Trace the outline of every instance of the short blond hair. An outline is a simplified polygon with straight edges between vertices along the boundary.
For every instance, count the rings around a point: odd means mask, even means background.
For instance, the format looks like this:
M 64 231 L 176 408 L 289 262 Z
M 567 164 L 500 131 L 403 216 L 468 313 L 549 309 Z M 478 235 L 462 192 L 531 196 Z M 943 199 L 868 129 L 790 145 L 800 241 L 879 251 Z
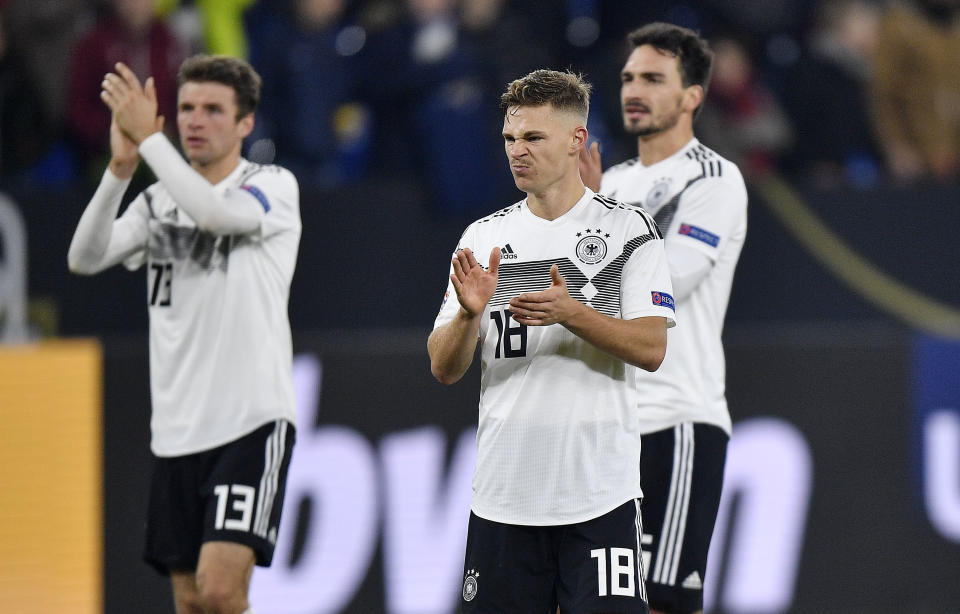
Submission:
M 519 106 L 539 106 L 550 103 L 557 110 L 577 113 L 585 122 L 588 118 L 590 95 L 592 86 L 577 73 L 540 69 L 510 83 L 501 97 L 501 109 L 505 114 L 509 108 Z

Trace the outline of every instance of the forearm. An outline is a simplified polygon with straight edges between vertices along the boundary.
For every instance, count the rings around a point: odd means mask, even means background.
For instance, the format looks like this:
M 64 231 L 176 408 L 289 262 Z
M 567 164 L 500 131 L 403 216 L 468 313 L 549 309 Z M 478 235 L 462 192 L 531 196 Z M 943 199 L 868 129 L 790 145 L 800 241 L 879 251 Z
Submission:
M 452 384 L 460 380 L 472 362 L 478 339 L 480 316 L 469 316 L 461 309 L 453 320 L 435 329 L 431 334 L 428 340 L 428 351 L 431 361 L 431 372 L 437 380 L 446 385 Z
M 604 315 L 585 305 L 562 324 L 570 331 L 599 349 L 628 363 L 648 371 L 657 371 L 665 355 L 667 338 L 665 318 L 659 317 L 647 317 L 630 320 L 624 320 Z
M 130 182 L 130 178 L 120 179 L 109 170 L 106 170 L 97 190 L 85 209 L 77 226 L 68 251 L 68 266 L 71 272 L 86 275 L 97 273 L 111 265 L 105 259 L 111 240 L 113 224 L 116 219 L 123 196 Z
M 259 205 L 247 195 L 239 195 L 235 201 L 229 202 L 217 193 L 208 181 L 188 165 L 165 136 L 158 131 L 142 141 L 139 147 L 140 154 L 149 165 L 160 181 L 177 203 L 200 228 L 217 235 L 245 234 L 255 231 L 259 226 L 263 212 Z

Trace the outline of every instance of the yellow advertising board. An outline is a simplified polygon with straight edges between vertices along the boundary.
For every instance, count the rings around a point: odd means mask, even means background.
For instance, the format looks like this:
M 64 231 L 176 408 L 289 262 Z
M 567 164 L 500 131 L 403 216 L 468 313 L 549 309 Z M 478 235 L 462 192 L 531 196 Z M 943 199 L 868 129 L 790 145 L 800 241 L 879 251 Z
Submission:
M 23 614 L 66 612 L 73 614 L 98 614 L 103 611 L 102 592 L 102 353 L 98 343 L 89 339 L 6 346 L 0 345 L 0 605 L 2 611 Z

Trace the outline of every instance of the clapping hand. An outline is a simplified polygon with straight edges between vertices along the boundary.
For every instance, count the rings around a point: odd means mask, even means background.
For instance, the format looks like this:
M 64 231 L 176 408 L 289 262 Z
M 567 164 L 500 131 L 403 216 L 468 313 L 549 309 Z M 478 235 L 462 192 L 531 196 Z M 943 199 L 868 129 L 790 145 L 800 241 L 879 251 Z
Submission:
M 500 247 L 494 247 L 490 253 L 488 269 L 484 269 L 478 262 L 470 248 L 458 249 L 452 260 L 454 271 L 450 278 L 456 292 L 461 308 L 471 317 L 479 315 L 484 309 L 496 290 L 500 257 Z
M 101 98 L 112 111 L 114 121 L 124 135 L 138 146 L 145 138 L 162 129 L 163 117 L 157 115 L 158 105 L 154 79 L 150 76 L 142 88 L 138 79 L 131 69 L 118 61 L 115 73 L 107 73 L 102 82 Z
M 550 268 L 551 286 L 544 291 L 521 294 L 510 301 L 510 309 L 516 321 L 529 326 L 545 326 L 557 323 L 563 323 L 570 319 L 580 309 L 585 307 L 570 296 L 565 280 L 559 272 L 558 266 L 555 264 Z

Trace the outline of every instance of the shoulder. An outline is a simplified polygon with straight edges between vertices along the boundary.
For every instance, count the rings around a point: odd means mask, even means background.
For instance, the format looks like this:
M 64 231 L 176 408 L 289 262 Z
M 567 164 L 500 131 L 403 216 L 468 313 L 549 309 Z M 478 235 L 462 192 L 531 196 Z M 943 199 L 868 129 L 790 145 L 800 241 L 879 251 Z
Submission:
M 737 165 L 701 143 L 697 143 L 684 153 L 682 163 L 685 169 L 689 169 L 690 187 L 694 188 L 694 192 L 703 191 L 712 192 L 716 191 L 742 195 L 746 200 L 746 186 L 741 172 Z
M 743 183 L 742 175 L 737 165 L 701 143 L 696 143 L 683 153 L 683 160 L 684 166 L 699 172 L 702 177 L 707 179 L 714 178 L 718 179 L 725 178 L 735 182 Z
M 504 221 L 509 221 L 513 218 L 519 216 L 522 206 L 522 201 L 518 201 L 518 202 L 497 211 L 485 217 L 479 219 L 472 223 L 470 227 L 476 227 L 495 222 Z
M 622 202 L 601 194 L 594 194 L 591 206 L 604 209 L 606 215 L 611 216 L 619 222 L 625 225 L 633 225 L 642 233 L 651 234 L 656 238 L 663 238 L 652 216 L 639 206 Z
M 250 182 L 260 182 L 265 181 L 278 184 L 285 184 L 297 186 L 298 182 L 292 172 L 282 166 L 270 164 L 261 164 L 242 159 L 241 164 L 243 166 L 237 184 L 241 186 Z
M 614 165 L 607 169 L 606 173 L 607 172 L 617 173 L 622 172 L 633 167 L 639 163 L 639 157 L 633 157 L 622 162 L 618 164 Z
M 235 186 L 253 193 L 254 189 L 271 198 L 275 197 L 293 202 L 299 201 L 299 185 L 295 176 L 287 169 L 281 166 L 255 163 L 243 159 L 242 163 L 244 167 L 239 175 Z
M 603 174 L 605 180 L 609 177 L 615 177 L 619 176 L 633 168 L 639 163 L 639 157 L 635 157 L 609 167 Z
M 467 226 L 462 235 L 461 245 L 474 245 L 477 241 L 494 238 L 502 229 L 505 224 L 509 224 L 518 219 L 522 208 L 522 201 L 520 201 L 477 220 Z

